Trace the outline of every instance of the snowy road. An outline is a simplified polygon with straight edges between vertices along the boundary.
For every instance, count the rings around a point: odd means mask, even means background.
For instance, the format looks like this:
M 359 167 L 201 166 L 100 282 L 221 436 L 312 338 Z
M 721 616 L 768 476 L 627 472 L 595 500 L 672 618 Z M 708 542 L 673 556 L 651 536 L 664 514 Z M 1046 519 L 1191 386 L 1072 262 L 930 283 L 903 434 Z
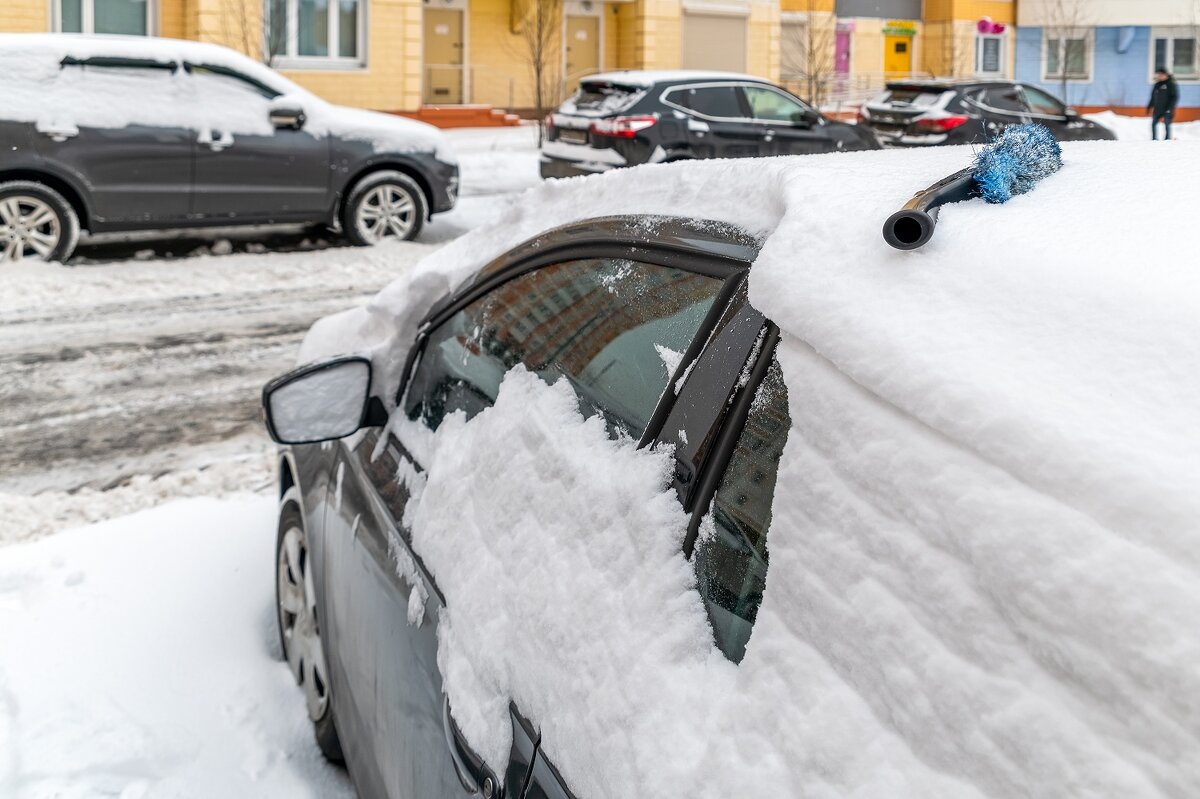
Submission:
M 464 197 L 454 212 L 435 218 L 416 243 L 392 243 L 369 249 L 343 247 L 297 235 L 281 240 L 288 252 L 264 254 L 262 243 L 219 240 L 196 253 L 195 238 L 93 244 L 69 267 L 26 264 L 6 270 L 0 290 L 0 500 L 0 542 L 29 537 L 145 506 L 163 497 L 261 488 L 270 477 L 264 454 L 270 450 L 259 421 L 259 393 L 264 382 L 294 365 L 297 344 L 313 320 L 364 300 L 433 249 L 497 215 L 516 192 L 538 180 L 528 130 L 464 131 L 454 134 L 463 161 Z M 130 492 L 129 486 L 149 481 L 162 484 Z M 145 502 L 132 494 L 150 494 Z

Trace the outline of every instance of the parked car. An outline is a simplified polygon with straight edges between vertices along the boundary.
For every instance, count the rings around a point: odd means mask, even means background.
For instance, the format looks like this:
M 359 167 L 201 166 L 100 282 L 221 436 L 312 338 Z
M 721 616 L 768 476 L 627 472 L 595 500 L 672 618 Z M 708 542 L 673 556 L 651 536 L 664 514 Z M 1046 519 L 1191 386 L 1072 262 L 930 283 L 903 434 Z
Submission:
M 225 48 L 193 42 L 141 37 L 0 34 L 0 192 L 0 262 L 30 258 L 64 262 L 73 252 L 79 231 L 102 232 L 310 222 L 337 228 L 353 244 L 367 245 L 389 237 L 412 239 L 428 216 L 454 207 L 458 184 L 457 162 L 439 131 L 416 121 L 330 105 L 267 67 Z
M 872 153 L 752 162 L 715 160 L 618 171 L 528 193 L 503 223 L 442 248 L 369 303 L 318 322 L 303 343 L 301 367 L 264 388 L 267 427 L 281 444 L 276 569 L 280 638 L 324 752 L 345 759 L 361 797 L 768 797 L 808 794 L 933 797 L 1155 793 L 1154 785 L 1195 785 L 1196 760 L 1178 757 L 1178 713 L 1135 711 L 1173 704 L 1195 677 L 1195 518 L 1200 518 L 1196 349 L 1199 278 L 1185 261 L 1144 258 L 1142 241 L 1108 235 L 1130 223 L 1131 207 L 1078 185 L 1182 199 L 1139 210 L 1143 227 L 1186 225 L 1195 155 L 1133 144 L 1136 159 L 1085 146 L 1069 152 L 1070 165 L 1009 205 L 966 202 L 942 208 L 943 232 L 918 254 L 890 250 L 879 237 L 882 220 L 938 175 L 956 173 L 970 157 L 957 150 L 892 153 L 885 171 Z
M 577 92 L 548 117 L 546 137 L 541 150 L 540 168 L 543 177 L 562 177 L 599 172 L 616 167 L 690 159 L 770 156 L 878 149 L 879 145 L 870 131 L 829 119 L 801 99 L 760 78 L 742 74 L 683 70 L 679 71 L 626 71 L 593 75 L 583 79 Z
M 1116 140 L 1115 133 L 1102 125 L 1082 117 L 1072 108 L 1040 88 L 1023 83 L 1001 80 L 932 80 L 889 83 L 884 92 L 863 106 L 859 113 L 859 124 L 872 130 L 880 142 L 887 146 L 919 146 L 987 143 L 1009 125 L 1037 122 L 1045 125 L 1059 141 L 1096 140 Z

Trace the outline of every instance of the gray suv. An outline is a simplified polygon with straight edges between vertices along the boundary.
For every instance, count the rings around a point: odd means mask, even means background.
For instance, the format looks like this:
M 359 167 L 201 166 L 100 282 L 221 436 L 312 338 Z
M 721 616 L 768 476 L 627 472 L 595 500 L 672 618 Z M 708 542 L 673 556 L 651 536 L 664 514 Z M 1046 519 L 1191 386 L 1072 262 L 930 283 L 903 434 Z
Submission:
M 28 258 L 62 262 L 71 255 L 81 229 L 94 233 L 213 226 L 313 223 L 337 228 L 353 244 L 369 245 L 385 238 L 413 239 L 431 214 L 452 209 L 456 199 L 459 169 L 443 135 L 436 128 L 407 119 L 331 105 L 260 64 L 223 47 L 192 42 L 141 37 L 94 37 L 0 34 L 0 259 L 0 263 Z

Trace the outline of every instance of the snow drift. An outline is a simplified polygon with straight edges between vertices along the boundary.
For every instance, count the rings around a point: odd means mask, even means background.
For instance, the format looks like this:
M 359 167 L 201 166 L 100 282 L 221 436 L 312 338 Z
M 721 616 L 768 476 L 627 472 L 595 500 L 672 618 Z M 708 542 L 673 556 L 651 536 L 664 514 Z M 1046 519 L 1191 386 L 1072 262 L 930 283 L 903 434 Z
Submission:
M 681 518 L 668 507 L 662 454 L 607 441 L 599 427 L 574 416 L 562 391 L 510 374 L 495 407 L 468 423 L 448 422 L 429 443 L 427 484 L 410 521 L 448 600 L 441 657 L 452 699 L 469 740 L 492 760 L 504 755 L 503 709 L 511 695 L 542 728 L 546 750 L 579 796 L 1034 796 L 1189 797 L 1200 789 L 1200 300 L 1200 275 L 1188 258 L 1161 257 L 1149 244 L 1166 231 L 1190 230 L 1200 147 L 1091 143 L 1066 146 L 1063 171 L 1005 205 L 966 204 L 944 208 L 937 238 L 919 253 L 893 252 L 878 237 L 879 223 L 916 191 L 970 162 L 966 148 L 656 166 L 548 184 L 523 196 L 497 226 L 462 237 L 382 292 L 369 306 L 329 318 L 311 331 L 301 357 L 369 350 L 387 398 L 427 303 L 512 246 L 557 224 L 609 214 L 670 214 L 739 224 L 765 242 L 750 277 L 750 300 L 784 331 L 778 355 L 787 382 L 792 422 L 775 495 L 767 591 L 744 662 L 735 668 L 716 653 L 701 622 L 702 607 L 677 549 Z M 579 465 L 564 450 L 584 452 L 605 486 L 594 490 L 596 506 L 621 511 L 544 514 L 505 499 L 524 479 L 556 504 Z M 446 550 L 452 541 L 487 555 L 490 575 L 519 574 L 533 556 L 564 566 L 578 592 L 557 593 L 556 582 L 522 581 L 534 597 L 499 592 Z M 597 649 L 588 595 L 651 602 L 658 614 L 614 614 Z M 489 470 L 498 436 L 538 455 Z M 634 519 L 645 558 L 607 557 Z M 464 495 L 463 472 L 489 504 Z M 1122 203 L 1124 196 L 1164 198 L 1159 205 Z

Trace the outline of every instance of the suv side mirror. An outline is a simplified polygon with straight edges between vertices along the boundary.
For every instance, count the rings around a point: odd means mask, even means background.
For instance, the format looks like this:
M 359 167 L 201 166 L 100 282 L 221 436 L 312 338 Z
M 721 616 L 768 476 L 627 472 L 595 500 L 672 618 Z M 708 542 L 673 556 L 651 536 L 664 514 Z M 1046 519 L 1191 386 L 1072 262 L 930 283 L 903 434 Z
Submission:
M 268 383 L 263 389 L 263 403 L 268 431 L 273 440 L 281 444 L 302 444 L 322 442 L 347 436 L 364 427 L 386 424 L 387 414 L 379 400 L 370 396 L 372 369 L 370 360 L 360 357 L 343 357 L 299 368 Z
M 812 127 L 820 122 L 821 118 L 819 113 L 810 109 L 805 109 L 795 112 L 792 116 L 792 124 L 803 127 Z
M 1064 111 L 1064 115 L 1068 121 L 1073 121 L 1078 119 L 1080 115 L 1076 109 L 1072 107 L 1067 107 Z
M 269 119 L 274 128 L 298 130 L 302 128 L 306 120 L 306 116 L 303 110 L 296 106 L 280 105 L 271 107 L 269 113 Z

